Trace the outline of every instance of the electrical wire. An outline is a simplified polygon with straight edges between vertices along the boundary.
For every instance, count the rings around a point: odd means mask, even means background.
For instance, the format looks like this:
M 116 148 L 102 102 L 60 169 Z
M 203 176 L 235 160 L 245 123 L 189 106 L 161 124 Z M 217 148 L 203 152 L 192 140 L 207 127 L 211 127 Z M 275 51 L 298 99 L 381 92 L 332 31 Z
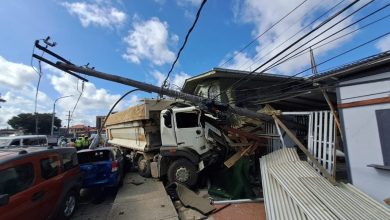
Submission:
M 261 60 L 265 57 L 271 54 L 277 49 L 279 48 L 287 42 L 291 40 L 300 33 L 304 31 L 305 29 L 309 27 L 317 21 L 332 11 L 337 7 L 343 2 L 346 0 L 342 0 L 333 6 L 315 19 L 305 26 L 281 43 L 267 52 L 262 56 L 258 58 L 256 58 L 248 68 L 244 68 L 247 69 L 249 69 L 255 64 Z M 289 30 L 292 26 L 291 26 L 287 29 L 281 35 L 281 36 Z M 247 62 L 246 63 L 239 67 L 238 69 L 241 69 Z M 269 44 L 264 50 L 271 46 L 271 44 Z M 299 20 L 300 20 L 307 15 L 303 15 Z
M 316 49 L 317 49 L 331 43 L 335 41 L 343 38 L 359 30 L 361 30 L 378 22 L 390 17 L 390 14 L 389 14 L 369 23 L 365 25 L 355 29 L 347 33 L 337 37 L 325 43 L 313 48 L 313 46 L 317 45 L 322 42 L 351 27 L 365 19 L 372 16 L 373 15 L 389 6 L 390 6 L 390 4 L 388 4 L 384 6 L 365 16 L 361 18 L 347 26 L 331 34 L 317 42 L 313 44 L 308 46 L 295 54 L 277 63 L 275 63 L 266 69 L 265 68 L 264 72 L 269 70 L 283 63 L 292 59 L 294 59 L 303 55 L 309 52 L 310 51 L 305 51 L 311 48 Z M 291 83 L 290 82 L 289 80 L 293 80 L 295 81 L 299 79 L 294 79 L 297 75 L 293 75 L 288 77 L 288 81 L 261 88 L 247 89 L 237 89 L 233 91 L 244 91 L 257 90 L 260 92 L 266 90 L 270 88 L 287 84 Z
M 353 15 L 369 5 L 370 4 L 376 0 L 371 0 L 351 13 L 335 23 L 335 24 L 332 25 L 307 41 L 297 48 L 296 48 L 285 55 L 281 58 L 280 58 L 272 64 L 268 67 L 270 67 L 280 62 L 283 62 L 283 58 L 284 59 L 292 54 L 302 47 L 320 36 L 347 19 Z M 264 72 L 270 68 L 266 68 L 266 69 L 261 71 L 259 74 L 260 74 L 263 72 Z M 383 6 L 382 9 L 384 8 Z
M 263 91 L 268 90 L 273 87 L 285 85 L 293 83 L 295 81 L 300 81 L 303 79 L 301 78 L 297 78 L 299 79 L 295 78 L 303 72 L 301 71 L 302 72 L 298 72 L 298 74 L 295 74 L 291 76 L 284 82 L 271 85 L 266 87 L 250 89 L 234 90 L 237 91 L 252 91 L 256 90 L 260 93 Z M 366 25 L 352 31 L 344 35 L 325 43 L 315 48 L 315 49 L 323 46 L 327 44 L 331 43 L 339 38 L 344 37 L 348 34 L 354 32 L 355 32 L 375 23 L 384 19 L 390 17 L 390 14 L 389 14 Z M 275 93 L 284 91 L 289 89 L 298 88 L 302 87 L 308 84 L 311 84 L 311 82 L 303 82 L 303 83 L 290 86 L 286 87 L 284 87 L 281 89 L 273 91 Z M 301 76 L 303 77 L 307 77 L 311 75 L 304 75 L 306 76 Z M 306 69 L 306 71 L 310 69 L 312 69 L 310 68 L 308 69 Z
M 315 65 L 315 67 L 317 67 L 332 60 L 351 52 L 362 47 L 367 45 L 384 37 L 390 34 L 390 32 L 388 32 L 381 35 L 363 43 L 359 45 L 347 50 L 332 57 L 322 62 Z M 312 67 L 308 68 L 293 75 L 298 75 L 311 69 L 311 68 Z M 269 99 L 267 100 L 261 100 L 259 101 L 266 102 L 267 102 L 273 99 L 277 96 L 271 97 L 268 96 Z M 296 86 L 302 86 L 305 84 L 310 85 L 308 84 L 312 84 L 312 82 L 306 82 L 299 85 L 293 85 Z M 251 99 L 257 99 L 260 97 L 258 96 L 254 97 L 251 97 Z M 245 100 L 240 100 L 243 101 L 251 101 L 248 99 L 243 99 Z M 288 88 L 289 87 L 285 88 L 284 89 L 284 90 Z M 292 88 L 291 86 L 290 88 Z
M 288 50 L 311 34 L 316 31 L 323 26 L 331 21 L 336 17 L 357 3 L 360 0 L 355 0 L 329 18 L 322 22 L 310 31 L 304 35 L 284 49 L 275 55 L 267 61 L 246 75 L 242 77 L 231 85 L 230 84 L 229 88 L 215 96 L 214 99 L 221 95 L 221 94 L 226 92 L 227 90 L 235 88 L 234 86 L 235 86 L 244 80 L 248 79 L 248 77 L 250 77 L 258 70 Z
M 73 115 L 75 110 L 84 91 L 84 81 L 82 81 L 81 90 L 81 91 L 77 100 L 74 107 L 73 108 L 70 118 L 71 121 L 73 119 Z
M 185 37 L 185 39 L 174 61 L 171 66 L 170 70 L 169 70 L 167 75 L 163 82 L 162 86 L 160 87 L 162 88 L 166 87 L 167 81 L 169 78 L 169 77 L 175 66 L 175 65 L 179 58 L 181 53 L 186 45 L 190 35 L 194 28 L 199 18 L 203 7 L 207 1 L 208 0 L 203 0 L 196 14 L 195 20 L 194 21 L 192 25 L 188 31 Z
M 254 75 L 258 75 L 261 74 L 270 69 L 269 67 L 271 67 L 276 64 L 280 62 L 283 63 L 283 59 L 285 59 L 292 54 L 302 47 L 320 36 L 347 19 L 353 15 L 366 7 L 370 4 L 376 0 L 371 0 L 357 9 L 332 25 L 316 35 L 309 40 L 307 41 L 297 48 L 296 48 L 280 58 L 268 67 L 256 74 Z
M 99 141 L 101 134 L 102 130 L 105 126 L 108 118 L 111 114 L 114 109 L 120 101 L 128 95 L 136 91 L 141 90 L 139 89 L 134 89 L 127 92 L 118 99 L 111 108 L 107 114 L 105 118 L 103 123 L 99 129 L 96 136 L 89 146 L 89 149 L 92 149 L 97 147 L 99 143 Z
M 246 49 L 250 46 L 265 34 L 272 29 L 282 21 L 299 8 L 306 2 L 307 2 L 307 0 L 303 0 L 299 5 L 294 8 L 281 18 L 275 23 L 274 23 L 266 30 L 259 35 L 254 39 L 247 44 L 236 53 L 227 60 L 222 64 L 220 65 L 221 67 L 225 65 L 225 64 L 229 62 L 233 59 L 240 53 Z

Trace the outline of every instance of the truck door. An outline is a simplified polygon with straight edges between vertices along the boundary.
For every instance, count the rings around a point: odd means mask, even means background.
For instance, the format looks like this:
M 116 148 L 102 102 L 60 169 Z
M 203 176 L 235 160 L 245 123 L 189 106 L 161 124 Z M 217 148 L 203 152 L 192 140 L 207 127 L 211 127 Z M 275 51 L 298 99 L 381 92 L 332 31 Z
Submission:
M 200 120 L 200 112 L 195 110 L 191 111 L 179 111 L 175 112 L 175 129 L 177 141 L 178 148 L 188 147 L 198 152 L 198 154 L 204 154 L 207 150 L 205 145 L 204 130 L 201 125 Z

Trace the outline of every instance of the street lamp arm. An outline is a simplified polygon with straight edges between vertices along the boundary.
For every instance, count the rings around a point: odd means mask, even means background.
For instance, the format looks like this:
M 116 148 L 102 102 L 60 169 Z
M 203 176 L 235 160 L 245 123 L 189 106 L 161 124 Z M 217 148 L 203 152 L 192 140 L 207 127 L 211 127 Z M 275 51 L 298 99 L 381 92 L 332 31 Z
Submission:
M 54 130 L 54 126 L 55 110 L 55 105 L 58 100 L 65 98 L 71 97 L 74 95 L 66 95 L 68 96 L 63 96 L 56 99 L 55 100 L 53 104 L 53 111 L 52 116 L 51 131 L 51 136 L 53 136 Z

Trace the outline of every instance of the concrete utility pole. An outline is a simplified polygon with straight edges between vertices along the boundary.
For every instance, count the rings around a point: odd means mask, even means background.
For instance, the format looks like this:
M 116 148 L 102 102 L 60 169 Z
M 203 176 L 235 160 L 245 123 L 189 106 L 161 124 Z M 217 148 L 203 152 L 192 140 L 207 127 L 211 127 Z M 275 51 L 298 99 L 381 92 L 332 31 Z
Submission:
M 343 138 L 342 131 L 339 118 L 337 113 L 328 95 L 326 90 L 320 87 L 321 89 L 321 91 L 330 109 L 330 110 L 334 116 L 335 122 L 340 134 L 341 139 Z M 314 55 L 312 48 L 310 48 L 310 55 L 312 71 L 313 75 L 317 75 L 318 74 L 317 67 L 315 60 Z
M 61 62 L 57 62 L 56 67 L 62 70 L 72 71 L 99 78 L 119 83 L 137 88 L 144 91 L 149 92 L 159 93 L 159 94 L 181 99 L 192 102 L 195 104 L 201 104 L 206 98 L 173 90 L 165 88 L 163 88 L 153 85 L 137 81 L 116 75 L 101 72 L 91 69 L 84 67 L 79 67 L 74 65 Z M 266 114 L 260 113 L 243 108 L 231 106 L 232 111 L 237 114 L 266 121 L 271 121 L 272 117 Z M 224 103 L 219 102 L 215 100 L 213 101 L 218 105 L 223 105 Z
M 67 124 L 67 128 L 66 135 L 70 134 L 69 133 L 69 127 L 71 119 L 70 116 L 71 118 L 71 112 L 70 110 L 68 114 L 67 117 L 68 115 Z
M 52 116 L 51 131 L 51 136 L 53 136 L 54 131 L 54 127 L 55 111 L 55 106 L 57 101 L 61 99 L 66 98 L 73 96 L 74 95 L 71 95 L 67 96 L 63 96 L 56 99 L 53 104 L 53 111 Z

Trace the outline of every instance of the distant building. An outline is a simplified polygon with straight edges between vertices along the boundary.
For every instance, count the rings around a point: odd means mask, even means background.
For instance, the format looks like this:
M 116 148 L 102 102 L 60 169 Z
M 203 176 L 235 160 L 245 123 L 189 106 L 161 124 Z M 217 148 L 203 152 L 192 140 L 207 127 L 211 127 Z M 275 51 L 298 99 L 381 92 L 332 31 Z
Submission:
M 91 131 L 96 130 L 96 128 L 88 126 L 83 125 L 79 124 L 81 125 L 74 125 L 70 127 L 69 128 L 69 133 L 75 136 L 88 135 L 90 135 Z

